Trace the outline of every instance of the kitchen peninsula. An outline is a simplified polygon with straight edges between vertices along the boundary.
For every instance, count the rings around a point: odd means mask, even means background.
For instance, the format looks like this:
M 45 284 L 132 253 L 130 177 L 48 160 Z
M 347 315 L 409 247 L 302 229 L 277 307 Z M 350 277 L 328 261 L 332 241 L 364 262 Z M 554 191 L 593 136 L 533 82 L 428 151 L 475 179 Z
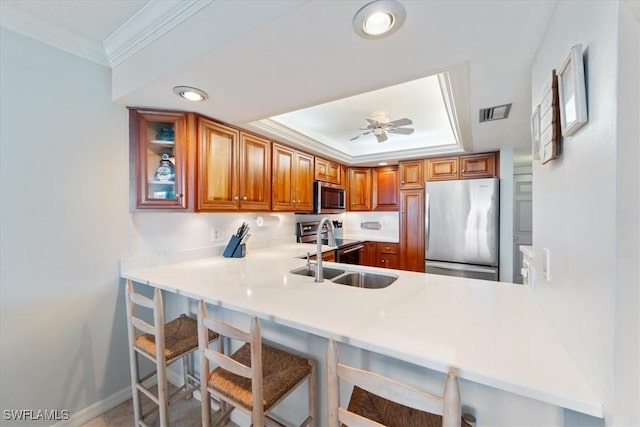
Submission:
M 245 258 L 232 259 L 214 256 L 152 267 L 136 264 L 135 260 L 123 260 L 121 277 L 195 300 L 203 299 L 209 304 L 228 310 L 254 315 L 281 326 L 324 338 L 334 337 L 339 342 L 439 372 L 454 368 L 462 379 L 597 417 L 603 417 L 602 403 L 574 364 L 526 286 L 370 267 L 325 263 L 327 267 L 341 266 L 346 269 L 372 271 L 398 277 L 391 286 L 381 289 L 361 289 L 333 283 L 327 279 L 322 283 L 314 283 L 313 278 L 291 274 L 291 270 L 305 266 L 305 262 L 301 257 L 308 252 L 315 253 L 315 245 L 290 243 L 268 248 L 251 250 Z M 312 354 L 320 361 L 324 359 L 324 350 L 300 348 Z M 466 398 L 463 387 L 462 402 L 473 407 L 473 399 Z

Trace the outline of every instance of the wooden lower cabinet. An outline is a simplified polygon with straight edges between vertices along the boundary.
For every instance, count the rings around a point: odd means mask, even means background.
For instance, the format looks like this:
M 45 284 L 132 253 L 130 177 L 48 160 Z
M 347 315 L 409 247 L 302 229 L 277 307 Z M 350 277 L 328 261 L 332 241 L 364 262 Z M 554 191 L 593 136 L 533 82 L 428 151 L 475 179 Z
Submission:
M 401 260 L 400 265 L 400 269 L 412 271 L 424 272 L 424 259 L 425 251 L 424 244 L 425 240 L 424 227 L 424 190 L 402 190 L 400 196 L 400 256 Z
M 322 255 L 322 260 L 324 261 L 331 262 L 335 262 L 335 251 L 333 250 L 331 251 L 323 252 Z M 308 258 L 311 260 L 315 260 L 317 259 L 317 255 L 313 255 Z
M 400 268 L 399 263 L 399 243 L 383 242 L 372 242 L 370 241 L 362 243 L 364 247 L 361 261 L 361 265 L 396 269 Z
M 378 242 L 379 265 L 377 266 L 381 267 L 393 269 L 399 269 L 400 267 L 398 258 L 398 254 L 399 244 L 397 243 Z
M 363 250 L 361 256 L 361 265 L 368 266 L 376 266 L 377 242 L 365 241 L 367 242 L 363 242 Z

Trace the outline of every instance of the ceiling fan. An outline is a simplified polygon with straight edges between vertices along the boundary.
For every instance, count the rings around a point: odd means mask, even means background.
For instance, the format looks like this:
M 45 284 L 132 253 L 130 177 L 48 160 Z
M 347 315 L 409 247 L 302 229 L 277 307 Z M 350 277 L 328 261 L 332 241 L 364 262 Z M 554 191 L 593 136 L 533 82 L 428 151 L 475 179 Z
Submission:
M 412 121 L 408 118 L 404 118 L 392 121 L 389 121 L 386 117 L 385 113 L 373 113 L 371 118 L 364 119 L 370 124 L 365 128 L 359 128 L 366 131 L 350 139 L 352 141 L 362 136 L 373 133 L 379 142 L 383 142 L 388 140 L 387 132 L 406 135 L 410 135 L 414 132 L 414 128 L 402 128 L 401 126 L 411 125 Z

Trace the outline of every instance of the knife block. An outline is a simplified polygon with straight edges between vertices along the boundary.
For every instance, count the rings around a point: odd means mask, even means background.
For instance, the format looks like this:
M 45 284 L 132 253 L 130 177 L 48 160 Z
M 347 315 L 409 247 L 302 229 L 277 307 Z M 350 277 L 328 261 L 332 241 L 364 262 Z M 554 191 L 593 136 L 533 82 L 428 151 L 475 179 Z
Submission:
M 231 238 L 228 244 L 223 253 L 223 256 L 229 258 L 240 258 L 246 255 L 246 244 L 240 244 L 240 239 L 235 235 L 231 237 Z

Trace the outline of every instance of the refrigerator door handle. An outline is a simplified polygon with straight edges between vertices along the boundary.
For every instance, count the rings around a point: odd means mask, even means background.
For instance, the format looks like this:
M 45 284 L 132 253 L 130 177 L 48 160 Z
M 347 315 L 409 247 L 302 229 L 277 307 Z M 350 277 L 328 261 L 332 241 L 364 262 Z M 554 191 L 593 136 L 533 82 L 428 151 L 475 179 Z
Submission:
M 428 252 L 429 246 L 430 224 L 429 225 L 430 209 L 430 200 L 429 193 L 426 193 L 425 196 L 425 254 L 427 250 Z

